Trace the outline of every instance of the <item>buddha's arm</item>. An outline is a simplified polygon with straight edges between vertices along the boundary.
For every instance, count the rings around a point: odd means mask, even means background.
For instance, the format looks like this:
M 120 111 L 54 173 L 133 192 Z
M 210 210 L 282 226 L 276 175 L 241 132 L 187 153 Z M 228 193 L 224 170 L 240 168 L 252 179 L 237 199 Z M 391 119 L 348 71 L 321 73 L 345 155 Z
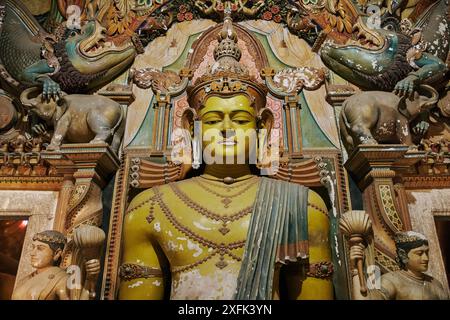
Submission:
M 164 283 L 162 275 L 150 274 L 160 272 L 161 268 L 160 263 L 151 239 L 150 225 L 146 220 L 149 210 L 149 203 L 142 205 L 146 200 L 153 196 L 152 190 L 147 190 L 136 197 L 129 206 L 131 210 L 126 216 L 124 222 L 122 268 L 128 263 L 132 269 L 136 268 L 140 271 L 147 273 L 147 277 L 137 277 L 137 274 L 126 279 L 121 279 L 119 291 L 119 299 L 128 300 L 144 300 L 163 299 L 164 293 Z
M 309 245 L 309 255 L 310 265 L 316 265 L 322 262 L 331 262 L 331 252 L 329 240 L 329 222 L 327 214 L 328 210 L 322 198 L 316 193 L 310 190 L 308 196 L 308 223 Z M 299 272 L 296 273 L 288 272 L 287 277 L 288 290 L 289 298 L 296 299 L 334 299 L 333 287 L 331 279 L 322 279 L 315 277 L 307 276 L 305 280 Z

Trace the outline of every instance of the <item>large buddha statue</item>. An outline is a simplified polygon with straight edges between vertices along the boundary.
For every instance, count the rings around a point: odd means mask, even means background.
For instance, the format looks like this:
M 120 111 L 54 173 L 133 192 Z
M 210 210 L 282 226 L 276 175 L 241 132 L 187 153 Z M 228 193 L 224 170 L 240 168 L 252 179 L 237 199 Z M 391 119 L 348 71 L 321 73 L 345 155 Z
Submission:
M 124 220 L 122 262 L 119 273 L 120 277 L 119 299 L 332 299 L 334 295 L 331 279 L 332 269 L 327 208 L 322 198 L 316 193 L 303 186 L 257 175 L 252 164 L 253 153 L 266 147 L 273 120 L 272 112 L 265 107 L 266 89 L 248 74 L 247 70 L 240 62 L 241 53 L 237 45 L 237 37 L 230 18 L 226 17 L 214 54 L 215 62 L 204 76 L 200 77 L 188 90 L 190 108 L 185 111 L 182 122 L 195 138 L 195 128 L 204 135 L 199 148 L 193 147 L 194 154 L 200 149 L 205 160 L 196 177 L 151 188 L 140 193 L 130 203 Z M 263 130 L 268 134 L 259 136 L 256 149 L 246 133 Z

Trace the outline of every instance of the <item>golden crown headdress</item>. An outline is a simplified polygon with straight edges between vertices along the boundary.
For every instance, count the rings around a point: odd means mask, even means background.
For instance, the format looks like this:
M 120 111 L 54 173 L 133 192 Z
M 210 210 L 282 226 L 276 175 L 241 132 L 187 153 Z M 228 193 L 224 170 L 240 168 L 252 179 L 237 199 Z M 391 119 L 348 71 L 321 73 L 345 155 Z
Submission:
M 266 104 L 267 87 L 258 83 L 255 77 L 251 76 L 246 66 L 240 63 L 242 53 L 238 45 L 238 39 L 237 34 L 233 26 L 233 22 L 231 16 L 231 11 L 225 11 L 224 21 L 222 29 L 219 33 L 218 38 L 219 43 L 214 50 L 214 56 L 215 62 L 209 66 L 207 72 L 196 80 L 193 86 L 188 87 L 187 91 L 190 107 L 198 110 L 203 104 L 209 96 L 217 95 L 222 96 L 233 96 L 239 94 L 247 95 L 252 102 L 255 108 L 260 109 L 264 108 Z
M 38 241 L 42 242 L 65 246 L 63 245 L 65 245 L 67 241 L 64 235 L 61 233 L 57 231 L 51 230 L 47 230 L 42 232 L 41 232 L 34 235 L 32 239 L 34 241 Z
M 427 242 L 427 238 L 424 235 L 417 232 L 412 231 L 409 231 L 405 232 L 397 232 L 394 239 L 397 246 L 407 244 L 419 242 Z

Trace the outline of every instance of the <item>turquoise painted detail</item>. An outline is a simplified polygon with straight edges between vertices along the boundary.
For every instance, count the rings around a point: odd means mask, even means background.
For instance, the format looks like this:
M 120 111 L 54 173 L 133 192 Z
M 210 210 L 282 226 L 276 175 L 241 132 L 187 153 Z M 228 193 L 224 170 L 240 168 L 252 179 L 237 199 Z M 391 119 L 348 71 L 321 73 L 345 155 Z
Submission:
M 301 124 L 303 139 L 303 148 L 336 148 L 320 128 L 313 116 L 307 103 L 303 93 L 299 95 L 300 99 L 300 103 L 302 107 L 300 115 L 301 120 Z
M 266 53 L 270 67 L 274 68 L 276 71 L 283 70 L 281 69 L 292 67 L 288 65 L 279 60 L 273 52 L 271 48 L 266 35 L 261 34 L 257 32 L 252 32 L 252 34 L 259 40 L 263 47 Z
M 292 131 L 292 138 L 293 152 L 299 152 L 300 148 L 299 137 L 302 133 L 298 132 L 297 118 L 298 116 L 297 111 L 299 111 L 294 108 L 289 108 L 290 115 L 290 119 Z
M 165 147 L 170 148 L 171 146 L 172 133 L 173 123 L 174 111 L 174 107 L 173 106 L 170 110 L 169 115 L 169 129 L 168 131 L 167 146 Z
M 288 143 L 287 134 L 287 130 L 286 126 L 282 126 L 283 134 L 283 139 L 284 149 L 287 150 L 288 150 Z M 282 119 L 283 123 L 286 123 L 286 118 L 285 113 L 286 112 L 282 111 Z
M 175 62 L 163 68 L 163 71 L 168 70 L 176 72 L 179 72 L 184 66 L 185 68 L 185 64 L 190 48 L 191 50 L 193 44 L 201 34 L 202 33 L 198 33 L 190 36 L 184 49 L 182 53 Z
M 133 139 L 129 146 L 151 146 L 153 126 L 155 111 L 156 110 L 152 107 L 154 102 L 155 97 L 152 97 L 146 114 L 144 120 L 141 125 L 136 135 Z

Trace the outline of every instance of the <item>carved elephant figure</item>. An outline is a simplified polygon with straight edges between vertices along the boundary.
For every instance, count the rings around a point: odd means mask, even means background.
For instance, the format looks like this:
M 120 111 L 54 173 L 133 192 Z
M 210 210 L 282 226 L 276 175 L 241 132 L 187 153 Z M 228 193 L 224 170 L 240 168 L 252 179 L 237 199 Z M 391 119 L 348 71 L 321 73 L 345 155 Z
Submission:
M 123 133 L 125 124 L 124 117 L 124 112 L 120 104 L 106 97 L 100 95 L 64 94 L 56 101 L 52 99 L 48 100 L 44 99 L 42 94 L 38 94 L 38 88 L 33 87 L 23 91 L 20 97 L 21 102 L 25 107 L 29 107 L 37 116 L 46 122 L 46 124 L 54 127 L 54 133 L 47 149 L 51 151 L 58 150 L 62 142 L 73 143 L 100 143 L 109 142 L 112 136 L 111 147 L 116 153 L 118 151 Z
M 435 106 L 438 100 L 438 94 L 435 89 L 427 85 L 421 85 L 415 93 L 410 97 L 400 97 L 391 92 L 373 91 L 360 92 L 350 97 L 344 101 L 342 110 L 340 114 L 340 127 L 341 137 L 345 147 L 349 154 L 357 145 L 364 144 L 393 144 L 397 143 L 413 145 L 412 136 L 410 130 L 410 123 L 422 114 Z

